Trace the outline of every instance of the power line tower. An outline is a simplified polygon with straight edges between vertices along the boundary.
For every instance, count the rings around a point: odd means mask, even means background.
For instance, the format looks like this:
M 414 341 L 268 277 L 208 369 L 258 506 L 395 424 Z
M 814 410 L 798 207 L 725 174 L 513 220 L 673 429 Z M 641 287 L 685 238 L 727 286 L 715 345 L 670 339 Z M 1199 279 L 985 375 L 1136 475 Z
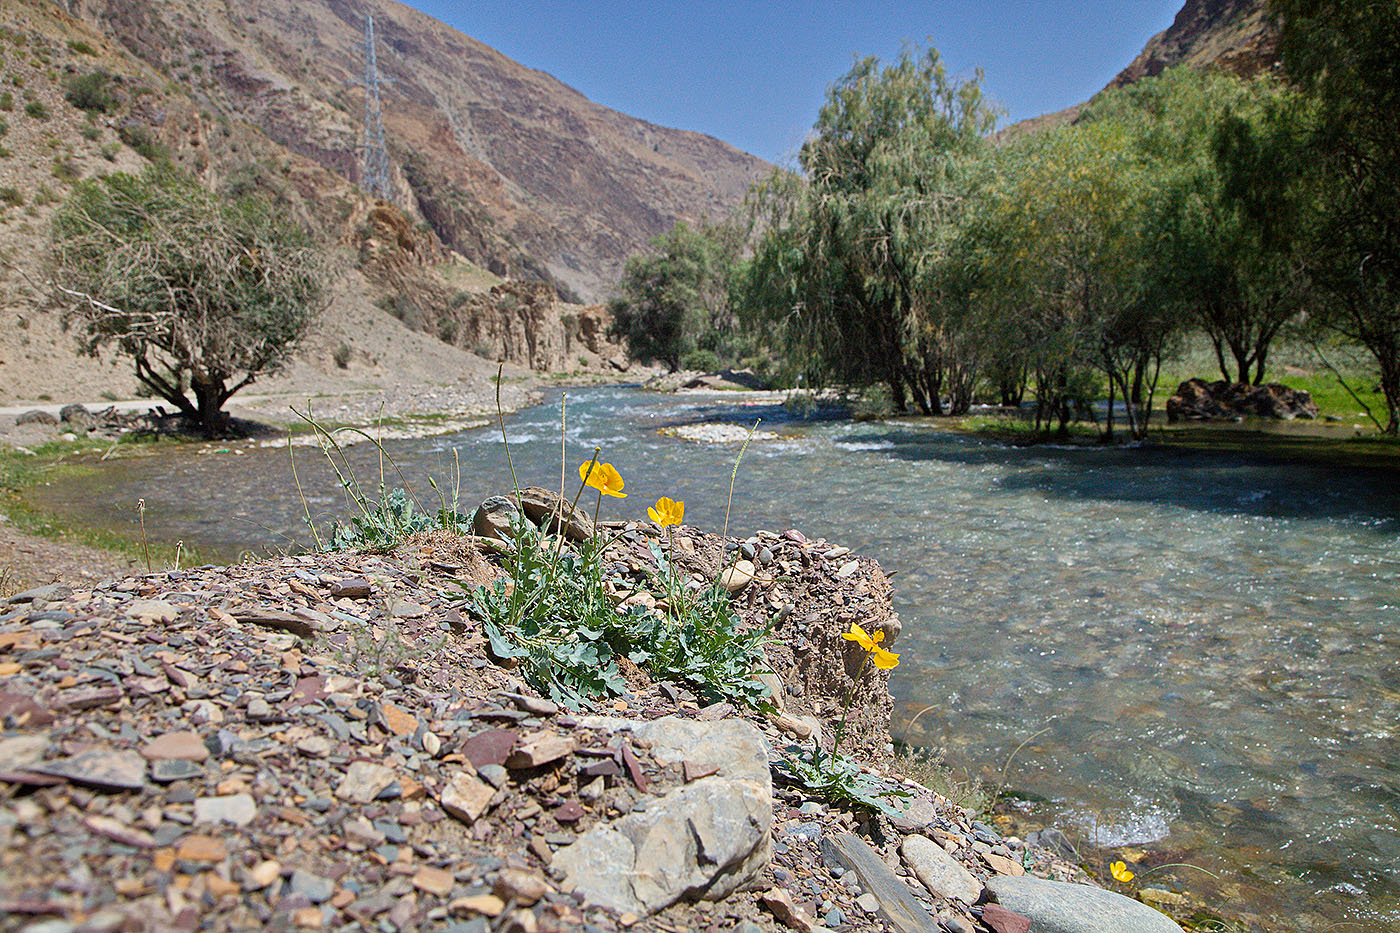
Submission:
M 393 193 L 383 125 L 380 88 L 381 82 L 377 65 L 373 13 L 368 11 L 365 29 L 365 71 L 364 82 L 366 95 L 362 147 L 363 156 L 361 179 L 361 188 L 372 197 L 393 201 Z

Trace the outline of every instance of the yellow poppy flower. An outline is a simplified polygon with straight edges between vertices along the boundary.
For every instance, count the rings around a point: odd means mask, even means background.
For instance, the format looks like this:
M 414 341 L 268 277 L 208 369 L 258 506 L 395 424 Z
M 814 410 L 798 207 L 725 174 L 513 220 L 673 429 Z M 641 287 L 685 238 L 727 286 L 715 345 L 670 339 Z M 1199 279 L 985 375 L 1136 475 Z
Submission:
M 890 670 L 897 666 L 899 662 L 899 654 L 888 651 L 877 646 L 871 654 L 874 665 L 878 668 L 884 670 Z
M 586 461 L 579 466 L 579 476 L 589 487 L 594 488 L 607 495 L 625 499 L 627 494 L 623 492 L 624 482 L 617 470 L 610 463 Z M 590 473 L 590 463 L 592 468 Z
M 884 640 L 885 634 L 882 630 L 869 634 L 856 623 L 852 622 L 850 631 L 841 635 L 844 639 L 855 642 L 870 654 L 876 667 L 883 670 L 891 670 L 899 664 L 899 654 L 891 652 L 880 647 L 878 643 Z
M 648 514 L 655 523 L 664 528 L 673 525 L 680 525 L 683 519 L 684 511 L 684 501 L 675 501 L 667 497 L 661 497 L 654 508 L 648 508 Z
M 877 649 L 877 643 L 884 639 L 884 631 L 877 631 L 873 636 L 867 633 L 856 623 L 852 622 L 850 631 L 841 636 L 846 640 L 856 642 L 865 650 L 874 653 Z
M 1127 869 L 1126 864 L 1122 861 L 1116 861 L 1110 864 L 1110 870 L 1113 877 L 1121 883 L 1129 883 L 1135 876 L 1133 872 Z

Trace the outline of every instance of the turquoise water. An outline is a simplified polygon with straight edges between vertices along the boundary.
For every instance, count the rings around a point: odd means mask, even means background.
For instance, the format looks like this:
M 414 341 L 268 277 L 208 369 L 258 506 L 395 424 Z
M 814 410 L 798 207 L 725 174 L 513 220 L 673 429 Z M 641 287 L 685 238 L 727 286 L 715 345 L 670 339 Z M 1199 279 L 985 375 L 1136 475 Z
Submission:
M 745 406 L 741 397 L 669 398 L 620 387 L 570 391 L 568 433 L 569 476 L 597 444 L 625 477 L 630 498 L 605 502 L 605 516 L 640 519 L 661 494 L 685 500 L 687 522 L 719 531 L 736 447 L 697 444 L 660 434 L 662 427 L 690 421 L 763 422 L 781 439 L 751 444 L 735 485 L 731 534 L 795 527 L 877 558 L 894 577 L 904 659 L 895 676 L 896 729 L 927 706 L 909 740 L 946 749 L 950 760 L 996 775 L 1012 751 L 1033 735 L 1007 771 L 1010 786 L 1049 799 L 1039 810 L 1080 839 L 1159 850 L 1218 874 L 1157 872 L 1151 883 L 1203 891 L 1290 929 L 1321 930 L 1346 921 L 1374 928 L 1400 928 L 1400 633 L 1400 488 L 1392 475 L 1272 465 L 1244 457 L 1153 449 L 1017 449 L 909 424 L 786 419 L 778 406 Z M 145 497 L 147 532 L 224 558 L 309 541 L 284 449 L 166 456 L 109 463 L 94 477 L 42 490 L 42 505 L 99 523 L 130 526 L 136 498 Z M 451 489 L 458 469 L 464 508 L 510 486 L 498 430 L 487 429 L 387 445 L 406 475 Z M 558 400 L 507 419 L 521 484 L 557 485 L 560 476 Z M 323 521 L 346 514 L 343 501 L 315 449 L 301 448 L 296 459 L 310 509 Z M 350 456 L 365 481 L 378 482 L 374 451 L 357 447 Z

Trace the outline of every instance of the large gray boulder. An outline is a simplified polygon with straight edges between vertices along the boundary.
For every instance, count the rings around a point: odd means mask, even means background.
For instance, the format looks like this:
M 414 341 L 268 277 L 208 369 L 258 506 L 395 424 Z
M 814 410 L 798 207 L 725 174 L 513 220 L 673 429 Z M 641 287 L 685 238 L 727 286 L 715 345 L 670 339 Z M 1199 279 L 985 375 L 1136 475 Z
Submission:
M 989 880 L 986 888 L 989 899 L 1032 920 L 1031 928 L 1038 933 L 1183 933 L 1182 928 L 1168 917 L 1147 905 L 1110 891 L 1086 885 L 1052 881 L 1026 876 L 997 876 Z
M 651 745 L 651 752 L 658 761 L 685 761 L 703 771 L 718 767 L 718 772 L 683 786 L 612 822 L 595 826 L 556 854 L 551 865 L 564 873 L 567 886 L 595 904 L 623 913 L 646 917 L 682 899 L 719 900 L 757 881 L 771 856 L 772 795 L 770 774 L 763 739 L 754 727 L 738 720 L 699 722 L 668 717 L 648 724 L 589 716 L 583 725 L 630 731 Z

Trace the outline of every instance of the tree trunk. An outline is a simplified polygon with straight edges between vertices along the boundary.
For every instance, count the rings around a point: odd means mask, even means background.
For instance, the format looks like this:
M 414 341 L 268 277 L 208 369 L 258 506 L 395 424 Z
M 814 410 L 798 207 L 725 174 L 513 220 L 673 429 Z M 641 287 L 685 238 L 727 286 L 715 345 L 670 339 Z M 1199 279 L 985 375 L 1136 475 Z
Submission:
M 222 405 L 226 398 L 224 380 L 212 377 L 200 378 L 196 377 L 191 379 L 191 389 L 196 399 L 196 422 L 200 430 L 208 436 L 213 436 L 221 432 L 228 420 L 228 416 L 222 411 Z

